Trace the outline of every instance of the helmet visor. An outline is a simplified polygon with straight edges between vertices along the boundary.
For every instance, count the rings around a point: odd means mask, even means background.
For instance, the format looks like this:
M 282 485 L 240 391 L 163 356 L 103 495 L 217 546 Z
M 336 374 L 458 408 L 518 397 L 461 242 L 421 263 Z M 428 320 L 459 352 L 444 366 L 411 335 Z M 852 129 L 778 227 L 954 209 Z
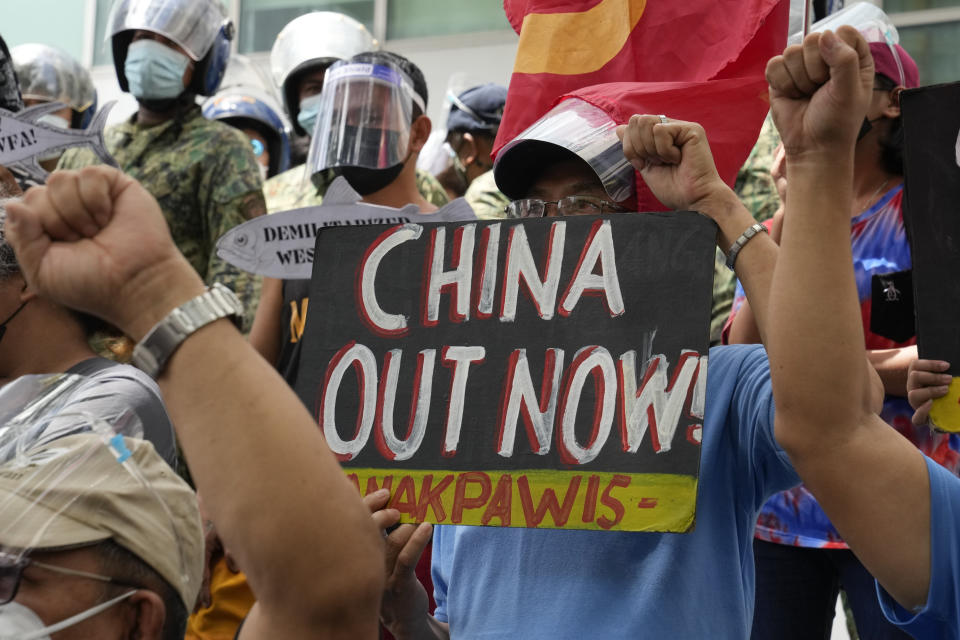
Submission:
M 330 168 L 349 166 L 382 169 L 394 166 L 404 161 L 407 155 L 414 103 L 423 110 L 423 100 L 414 92 L 411 82 L 401 70 L 388 62 L 368 63 L 338 62 L 330 68 L 325 78 L 318 118 L 311 144 L 308 165 L 311 174 Z
M 208 52 L 221 28 L 228 20 L 220 3 L 216 0 L 118 0 L 111 15 L 109 32 L 110 38 L 125 30 L 144 30 L 159 34 L 171 40 L 181 47 L 194 62 L 200 61 Z

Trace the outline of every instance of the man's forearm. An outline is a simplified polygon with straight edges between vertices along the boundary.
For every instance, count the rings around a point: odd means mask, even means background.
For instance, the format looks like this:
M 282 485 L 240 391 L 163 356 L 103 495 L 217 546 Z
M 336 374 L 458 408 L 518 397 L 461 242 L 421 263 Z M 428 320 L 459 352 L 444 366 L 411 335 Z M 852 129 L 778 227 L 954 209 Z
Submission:
M 222 538 L 246 573 L 262 609 L 278 614 L 309 620 L 319 629 L 327 621 L 360 626 L 362 637 L 376 637 L 376 618 L 383 581 L 383 544 L 365 507 L 348 481 L 304 407 L 266 361 L 258 355 L 226 319 L 202 327 L 176 350 L 158 381 L 195 480 Z M 185 301 L 203 289 L 198 280 L 172 278 L 167 288 Z M 144 313 L 153 321 L 163 316 L 165 305 Z M 164 305 L 177 304 L 171 297 Z

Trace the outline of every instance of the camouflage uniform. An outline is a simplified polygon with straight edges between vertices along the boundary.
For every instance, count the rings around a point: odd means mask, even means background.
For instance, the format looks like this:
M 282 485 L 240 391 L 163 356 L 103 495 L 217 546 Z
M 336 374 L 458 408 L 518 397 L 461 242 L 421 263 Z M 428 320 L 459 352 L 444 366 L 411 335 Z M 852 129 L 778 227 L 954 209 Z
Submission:
M 264 185 L 264 193 L 267 209 L 270 213 L 311 206 L 319 205 L 334 176 L 331 171 L 322 172 L 324 177 L 319 187 L 315 186 L 306 176 L 306 165 L 302 164 L 271 178 Z M 437 207 L 442 207 L 450 201 L 441 184 L 431 174 L 417 169 L 416 174 L 417 188 L 426 200 Z
M 763 125 L 757 142 L 737 176 L 734 189 L 741 201 L 759 223 L 771 218 L 780 206 L 780 200 L 770 172 L 776 149 L 780 142 L 780 137 L 773 123 L 772 118 L 768 115 Z M 716 252 L 710 334 L 711 345 L 719 344 L 723 327 L 730 313 L 736 286 L 736 278 L 733 271 L 726 267 L 726 257 L 718 248 Z
M 138 126 L 133 119 L 109 128 L 105 133 L 106 146 L 123 170 L 141 183 L 157 200 L 164 213 L 176 245 L 207 284 L 219 282 L 233 289 L 245 305 L 244 329 L 249 330 L 258 301 L 261 279 L 238 269 L 218 258 L 215 252 L 216 240 L 231 228 L 265 212 L 259 171 L 248 140 L 241 132 L 224 124 L 202 118 L 200 106 L 191 106 L 181 116 L 152 127 Z M 97 156 L 89 149 L 75 148 L 67 151 L 60 160 L 59 168 L 73 169 L 99 163 Z
M 464 196 L 465 200 L 470 204 L 479 219 L 500 219 L 505 218 L 505 207 L 510 203 L 510 199 L 499 190 L 494 179 L 493 171 L 491 170 L 482 174 L 471 182 Z

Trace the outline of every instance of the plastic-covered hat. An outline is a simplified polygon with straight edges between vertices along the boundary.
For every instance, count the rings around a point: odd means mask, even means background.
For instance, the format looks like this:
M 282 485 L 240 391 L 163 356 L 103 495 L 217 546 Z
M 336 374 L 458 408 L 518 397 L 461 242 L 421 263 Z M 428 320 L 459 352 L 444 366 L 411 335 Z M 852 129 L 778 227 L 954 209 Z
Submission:
M 215 93 L 222 79 L 229 57 L 230 41 L 234 36 L 233 24 L 229 19 L 222 4 L 217 0 L 117 0 L 111 12 L 108 31 L 112 44 L 114 65 L 121 89 L 127 92 L 129 87 L 124 70 L 124 64 L 133 33 L 138 30 L 148 31 L 164 36 L 181 47 L 196 64 L 192 84 L 188 89 L 200 95 L 211 95 Z
M 194 605 L 202 578 L 203 537 L 195 494 L 158 455 L 150 442 L 118 432 L 114 426 L 90 414 L 46 414 L 41 407 L 53 402 L 60 391 L 59 381 L 74 376 L 53 376 L 33 388 L 39 395 L 32 396 L 21 387 L 12 399 L 5 388 L 0 395 L 0 409 L 8 418 L 0 429 L 0 543 L 7 560 L 16 561 L 29 555 L 31 551 L 69 549 L 111 540 L 140 558 L 176 590 L 189 611 Z M 124 432 L 136 431 L 126 423 Z M 123 424 L 134 418 L 117 420 Z
M 252 128 L 260 132 L 267 141 L 270 158 L 268 176 L 273 176 L 287 170 L 290 165 L 290 143 L 286 126 L 269 97 L 252 88 L 230 87 L 222 90 L 204 103 L 202 110 L 204 117 L 213 120 L 219 120 L 240 129 Z
M 458 96 L 448 93 L 446 98 L 450 101 L 451 106 L 447 122 L 447 130 L 452 132 L 461 131 L 486 131 L 495 136 L 502 119 L 508 90 L 502 86 L 494 84 L 486 84 L 470 88 Z
M 869 47 L 874 60 L 875 72 L 886 77 L 897 85 L 906 88 L 915 88 L 919 86 L 919 70 L 914 60 L 904 48 L 898 44 L 888 45 L 887 43 L 869 42 Z
M 562 100 L 547 113 L 503 147 L 497 155 L 493 170 L 498 188 L 512 200 L 524 198 L 538 173 L 530 168 L 544 167 L 564 158 L 578 157 L 587 163 L 598 176 L 611 200 L 621 203 L 635 193 L 635 171 L 623 154 L 621 142 L 616 134 L 617 124 L 605 111 L 581 99 L 570 97 Z
M 919 87 L 919 73 L 916 63 L 899 44 L 899 33 L 889 16 L 877 6 L 869 2 L 855 2 L 813 24 L 810 29 L 811 33 L 833 30 L 845 25 L 852 26 L 860 31 L 870 46 L 876 67 L 875 71 L 888 78 L 899 86 L 910 88 Z M 791 45 L 802 41 L 802 32 L 792 34 L 788 41 Z M 886 45 L 886 52 L 880 45 Z
M 24 106 L 21 97 L 19 85 L 12 61 L 10 53 L 4 40 L 0 36 L 0 107 L 11 112 L 16 112 L 22 110 Z
M 298 83 L 301 75 L 310 70 L 327 68 L 336 61 L 348 59 L 360 53 L 377 49 L 379 45 L 363 24 L 344 14 L 333 12 L 313 12 L 297 17 L 286 25 L 277 36 L 270 54 L 270 68 L 274 83 L 281 91 L 283 106 L 294 129 L 300 135 L 309 135 L 297 122 L 299 107 Z
M 24 98 L 50 102 L 60 102 L 70 107 L 75 114 L 71 126 L 75 128 L 85 128 L 92 119 L 96 108 L 97 94 L 91 75 L 87 69 L 65 51 L 56 47 L 37 43 L 17 45 L 10 51 Z

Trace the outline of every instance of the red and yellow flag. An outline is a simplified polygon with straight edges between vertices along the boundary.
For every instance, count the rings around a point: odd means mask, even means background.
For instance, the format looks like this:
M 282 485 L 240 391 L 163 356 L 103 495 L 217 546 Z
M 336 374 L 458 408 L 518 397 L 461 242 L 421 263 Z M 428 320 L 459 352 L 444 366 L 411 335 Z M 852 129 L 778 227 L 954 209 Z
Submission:
M 669 83 L 687 83 L 686 87 L 674 84 L 669 89 L 669 104 L 662 100 L 628 101 L 675 118 L 692 119 L 704 124 L 715 152 L 716 127 L 730 119 L 745 138 L 737 158 L 724 159 L 724 164 L 742 164 L 755 141 L 767 109 L 764 71 L 767 59 L 783 51 L 787 37 L 789 0 L 504 0 L 506 15 L 521 37 L 504 115 L 495 147 L 496 151 L 541 116 L 564 95 L 595 85 L 617 83 L 615 94 L 622 100 L 634 94 L 650 97 Z M 621 124 L 632 112 L 614 108 L 604 109 Z M 709 110 L 710 128 L 697 109 L 690 107 L 695 103 Z M 704 83 L 736 79 L 733 84 L 720 83 L 706 93 Z M 596 91 L 591 102 L 605 102 Z M 721 85 L 732 87 L 729 95 L 725 95 Z M 708 104 L 706 94 L 721 104 Z M 651 109 L 655 103 L 662 107 L 657 111 Z

